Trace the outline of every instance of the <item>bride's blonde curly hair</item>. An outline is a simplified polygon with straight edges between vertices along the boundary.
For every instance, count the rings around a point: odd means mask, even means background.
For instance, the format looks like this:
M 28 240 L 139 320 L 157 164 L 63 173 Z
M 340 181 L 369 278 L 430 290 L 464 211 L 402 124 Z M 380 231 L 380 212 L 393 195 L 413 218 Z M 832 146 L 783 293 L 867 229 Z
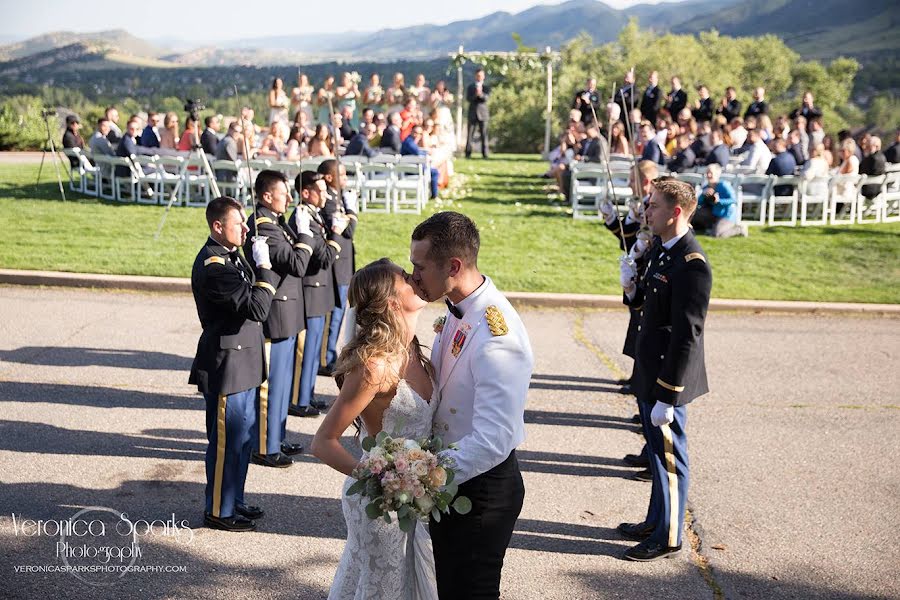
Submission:
M 399 313 L 391 307 L 391 301 L 397 298 L 395 286 L 396 277 L 403 274 L 403 269 L 387 258 L 382 258 L 367 265 L 355 273 L 351 280 L 348 292 L 348 304 L 355 309 L 357 331 L 355 337 L 343 347 L 335 367 L 335 378 L 340 388 L 347 373 L 361 367 L 368 378 L 371 372 L 367 365 L 374 360 L 383 361 L 394 368 L 384 370 L 391 385 L 400 380 L 400 368 L 411 359 L 419 360 L 431 377 L 433 373 L 430 362 L 425 358 L 418 340 L 414 336 L 412 346 L 415 356 L 411 356 L 406 342 L 406 324 Z M 353 327 L 354 323 L 347 323 L 346 327 Z

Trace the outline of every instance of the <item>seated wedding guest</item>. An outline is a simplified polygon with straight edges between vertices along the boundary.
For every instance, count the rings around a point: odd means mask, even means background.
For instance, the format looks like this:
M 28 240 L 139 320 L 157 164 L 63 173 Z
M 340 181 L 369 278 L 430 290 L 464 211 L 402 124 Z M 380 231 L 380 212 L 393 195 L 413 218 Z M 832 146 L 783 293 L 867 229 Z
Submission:
M 418 111 L 418 102 L 414 96 L 409 96 L 405 101 L 403 110 L 399 113 L 401 118 L 400 133 L 401 140 L 404 140 L 412 131 L 413 127 L 419 124 Z
M 737 223 L 736 196 L 734 188 L 727 182 L 721 180 L 721 167 L 717 164 L 709 164 L 707 168 L 706 175 L 707 183 L 699 197 L 697 208 L 691 220 L 694 229 L 700 232 L 706 232 L 711 236 L 723 238 L 748 235 L 746 227 Z
M 767 143 L 768 143 L 775 138 L 773 124 L 770 118 L 767 114 L 762 114 L 757 117 L 757 123 L 755 128 L 759 130 L 761 138 Z M 746 123 L 745 122 L 745 127 L 749 128 Z
M 731 149 L 734 150 L 743 146 L 747 138 L 748 130 L 744 125 L 744 120 L 740 117 L 735 117 L 730 120 L 728 125 L 731 141 Z
M 673 157 L 668 162 L 668 169 L 673 172 L 682 173 L 692 171 L 697 161 L 694 152 L 691 147 L 691 138 L 686 134 L 680 134 L 677 139 L 677 151 Z
M 275 121 L 271 123 L 269 133 L 263 141 L 256 156 L 278 160 L 282 160 L 286 152 L 286 142 L 284 138 L 284 126 L 281 121 Z
M 834 174 L 848 176 L 859 175 L 859 166 L 860 162 L 856 155 L 857 150 L 857 146 L 855 142 L 851 137 L 848 137 L 840 142 L 840 148 L 841 162 Z M 841 214 L 847 204 L 855 201 L 857 194 L 857 186 L 855 182 L 851 181 L 840 181 L 834 185 L 833 195 L 836 205 L 837 213 Z
M 691 109 L 687 108 L 683 108 L 676 116 L 676 121 L 681 127 L 689 126 L 690 123 L 695 123 L 695 128 L 698 123 L 697 119 L 694 118 Z
M 900 128 L 898 128 L 895 134 L 895 141 L 884 153 L 886 161 L 893 164 L 900 163 Z
M 825 133 L 821 117 L 817 117 L 810 120 L 808 125 L 809 131 L 809 146 L 810 150 L 817 145 L 824 142 Z
M 307 139 L 303 131 L 300 127 L 295 125 L 290 132 L 285 153 L 285 160 L 292 161 L 302 160 L 308 156 L 307 147 Z
M 419 105 L 427 105 L 431 97 L 431 89 L 427 86 L 424 74 L 417 74 L 414 85 L 407 90 L 408 94 L 409 94 L 416 98 Z
M 762 140 L 757 129 L 751 129 L 748 134 L 748 143 L 750 146 L 749 150 L 743 154 L 744 158 L 740 164 L 742 166 L 751 168 L 755 174 L 765 174 L 768 168 L 772 158 L 772 154 L 767 145 Z
M 418 143 L 422 140 L 423 129 L 421 125 L 416 125 L 406 139 L 404 139 L 401 145 L 401 155 L 424 156 L 428 156 L 428 152 L 420 147 Z M 430 198 L 435 199 L 438 194 L 438 186 L 439 174 L 437 169 L 433 167 L 429 167 L 430 175 Z
M 119 113 L 115 106 L 108 106 L 104 113 L 105 118 L 109 121 L 110 132 L 107 136 L 111 144 L 115 146 L 122 137 L 122 131 L 118 125 Z
M 361 117 L 361 124 L 375 124 L 375 112 L 372 108 L 368 108 L 368 107 L 362 110 Z
M 579 154 L 575 156 L 576 160 L 591 163 L 598 163 L 604 161 L 608 155 L 608 148 L 606 139 L 601 137 L 599 128 L 595 124 L 591 124 L 586 129 L 586 138 L 582 141 Z
M 761 115 L 766 115 L 768 112 L 768 105 L 765 99 L 765 89 L 762 87 L 758 87 L 754 89 L 753 96 L 753 101 L 749 104 L 744 116 L 745 120 L 751 116 L 758 117 Z
M 377 129 L 375 123 L 365 123 L 361 125 L 361 131 L 354 136 L 350 141 L 345 152 L 345 156 L 365 156 L 370 158 L 377 155 L 378 151 L 372 148 L 370 144 L 376 135 Z
M 613 154 L 630 154 L 629 144 L 625 134 L 625 125 L 620 121 L 616 120 L 612 122 L 610 136 L 611 134 L 610 145 L 610 152 Z
M 62 140 L 62 144 L 63 148 L 78 148 L 84 151 L 85 144 L 83 139 L 79 132 L 81 128 L 81 124 L 79 118 L 74 115 L 68 115 L 65 120 L 66 124 L 66 130 L 63 135 Z M 79 160 L 74 157 L 69 157 L 71 166 L 76 167 L 79 165 Z
M 647 160 L 655 163 L 659 165 L 665 165 L 666 159 L 666 155 L 664 150 L 660 145 L 655 138 L 656 133 L 651 124 L 647 120 L 642 124 L 641 131 L 642 139 L 644 143 L 643 150 L 641 157 L 641 161 Z
M 549 172 L 547 176 L 556 179 L 558 187 L 566 195 L 568 191 L 564 183 L 565 176 L 564 174 L 568 169 L 568 165 L 575 160 L 575 156 L 581 153 L 581 147 L 582 134 L 580 130 L 581 124 L 577 118 L 570 118 L 566 131 L 561 136 L 558 148 L 550 154 L 551 163 Z
M 607 123 L 614 123 L 621 120 L 621 108 L 619 105 L 612 102 L 608 102 L 606 108 L 606 115 Z M 628 135 L 624 132 L 626 128 L 623 122 L 623 134 Z M 628 139 L 626 136 L 626 140 Z
M 115 151 L 108 138 L 108 134 L 110 129 L 110 123 L 107 118 L 103 117 L 98 120 L 96 129 L 89 142 L 89 146 L 92 154 L 96 155 L 115 156 Z
M 830 165 L 826 160 L 824 156 L 825 148 L 823 144 L 818 144 L 812 151 L 810 159 L 802 168 L 801 175 L 806 181 L 811 181 L 817 178 L 824 178 L 830 176 Z M 812 189 L 807 186 L 807 193 L 811 195 L 827 195 L 828 191 L 828 184 L 826 180 L 825 184 L 820 184 L 818 189 Z
M 787 142 L 781 139 L 778 139 L 773 142 L 774 153 L 766 169 L 765 174 L 779 177 L 793 175 L 797 166 L 797 163 L 792 153 L 787 150 Z M 777 196 L 787 196 L 791 195 L 795 187 L 790 185 L 774 186 L 774 194 Z
M 198 140 L 198 121 L 189 115 L 186 119 L 185 124 L 185 128 L 180 137 L 176 149 L 179 151 L 186 152 L 191 150 Z
M 366 88 L 363 95 L 363 104 L 368 109 L 380 109 L 384 103 L 384 90 L 381 85 L 380 81 L 380 77 L 377 73 L 370 76 L 370 83 Z
M 716 109 L 716 113 L 724 116 L 727 122 L 730 122 L 737 117 L 741 117 L 741 102 L 737 98 L 737 94 L 734 87 L 730 86 L 726 88 L 725 96 L 722 100 L 720 106 Z
M 772 130 L 772 139 L 781 138 L 786 140 L 788 137 L 790 129 L 790 124 L 786 115 L 780 115 L 776 117 Z
M 341 123 L 338 130 L 342 139 L 347 140 L 351 139 L 356 133 L 351 123 L 353 115 L 353 111 L 351 107 L 345 105 L 341 109 Z
M 795 119 L 799 116 L 803 116 L 808 121 L 813 118 L 821 117 L 823 113 L 818 108 L 814 106 L 814 99 L 811 90 L 804 93 L 801 106 L 790 113 L 790 118 Z
M 140 130 L 140 120 L 130 120 L 127 125 L 125 134 L 120 141 L 116 149 L 116 156 L 131 159 L 132 156 L 141 153 L 138 145 Z M 129 177 L 131 170 L 126 165 L 116 165 L 114 174 L 118 177 Z
M 217 133 L 220 127 L 220 120 L 218 116 L 212 115 L 205 118 L 204 122 L 205 128 L 200 138 L 201 147 L 207 155 L 215 155 L 219 140 Z
M 718 164 L 723 170 L 729 165 L 730 154 L 728 146 L 724 143 L 724 139 L 722 131 L 718 129 L 712 129 L 709 135 L 709 149 L 703 160 L 704 165 Z
M 167 112 L 164 117 L 163 122 L 163 126 L 159 131 L 160 142 L 158 147 L 165 149 L 176 150 L 179 140 L 178 117 L 175 112 Z
M 388 111 L 395 111 L 399 112 L 403 108 L 403 104 L 407 93 L 403 74 L 398 72 L 394 75 L 392 85 L 387 89 L 385 102 L 388 106 Z
M 396 111 L 392 111 L 388 116 L 389 125 L 384 129 L 380 143 L 380 147 L 385 153 L 399 154 L 401 149 L 402 142 L 400 128 L 402 121 L 400 113 Z
M 855 157 L 857 158 L 857 161 L 861 161 L 863 157 L 863 153 L 861 148 L 859 146 L 853 139 L 851 132 L 845 129 L 840 131 L 837 133 L 839 146 L 840 144 L 843 149 L 843 145 L 846 140 L 854 141 L 853 148 Z
M 140 137 L 140 145 L 149 148 L 156 148 L 160 147 L 160 134 L 159 129 L 162 119 L 162 118 L 157 112 L 149 112 L 147 119 L 147 124 Z
M 315 127 L 315 133 L 309 144 L 309 155 L 312 157 L 334 157 L 334 152 L 331 145 L 333 140 L 330 134 L 330 130 L 326 124 L 321 123 Z
M 293 125 L 299 129 L 304 139 L 307 140 L 314 135 L 314 129 L 310 124 L 311 122 L 306 112 L 301 110 L 297 114 Z
M 680 135 L 681 131 L 677 123 L 667 122 L 664 131 L 664 148 L 665 152 L 668 157 L 674 156 L 677 151 L 677 137 Z M 657 135 L 657 140 L 659 140 L 660 132 Z
M 886 170 L 886 155 L 881 151 L 882 145 L 881 138 L 871 135 L 866 146 L 867 153 L 859 165 L 859 174 L 875 177 L 885 174 Z M 878 184 L 868 184 L 862 186 L 861 192 L 864 197 L 871 199 L 876 197 L 880 194 L 882 185 Z
M 810 140 L 807 130 L 808 124 L 807 119 L 801 116 L 799 116 L 794 119 L 794 127 L 791 131 L 796 131 L 800 138 L 800 148 L 802 157 L 804 163 L 809 157 Z M 790 143 L 790 132 L 785 139 Z
M 838 166 L 838 158 L 837 154 L 834 150 L 835 144 L 834 138 L 830 135 L 826 135 L 823 140 L 822 144 L 824 148 L 823 157 L 830 168 L 834 168 Z
M 699 121 L 711 121 L 713 117 L 713 109 L 712 100 L 707 86 L 701 84 L 697 88 L 699 99 L 695 101 L 692 113 L 695 118 Z
M 790 132 L 788 142 L 788 152 L 793 155 L 795 161 L 798 166 L 804 165 L 807 161 L 804 157 L 804 154 L 801 147 L 802 146 L 800 134 L 798 130 L 795 129 Z
M 226 135 L 219 141 L 215 155 L 215 160 L 224 160 L 234 162 L 238 160 L 238 147 L 243 141 L 243 134 L 241 124 L 239 120 L 235 120 L 229 126 Z M 236 178 L 236 172 L 225 170 L 218 170 L 215 174 L 216 179 L 225 182 L 233 182 Z

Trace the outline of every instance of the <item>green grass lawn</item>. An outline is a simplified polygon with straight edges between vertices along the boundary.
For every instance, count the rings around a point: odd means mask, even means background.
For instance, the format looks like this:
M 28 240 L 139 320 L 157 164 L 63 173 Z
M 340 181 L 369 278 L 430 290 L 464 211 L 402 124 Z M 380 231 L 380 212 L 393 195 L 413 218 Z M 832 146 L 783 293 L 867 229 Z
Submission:
M 40 186 L 35 184 L 38 166 L 0 164 L 0 208 L 8 240 L 0 249 L 0 267 L 7 268 L 166 276 L 189 276 L 192 260 L 208 234 L 202 209 L 172 208 L 159 241 L 153 238 L 164 207 L 124 205 L 69 194 L 75 199 L 62 203 L 52 170 L 45 169 Z M 479 225 L 482 236 L 481 268 L 505 290 L 618 294 L 618 250 L 613 236 L 598 222 L 573 221 L 566 207 L 554 203 L 542 190 L 547 181 L 539 178 L 546 165 L 535 156 L 501 155 L 488 160 L 460 160 L 455 164 L 463 182 L 438 203 L 430 203 L 426 213 L 450 208 L 470 215 Z M 900 223 L 857 226 L 794 228 L 752 228 L 750 237 L 720 240 L 700 238 L 714 268 L 714 297 L 900 303 Z M 361 214 L 357 240 L 360 265 L 385 255 L 408 267 L 409 234 L 423 215 Z

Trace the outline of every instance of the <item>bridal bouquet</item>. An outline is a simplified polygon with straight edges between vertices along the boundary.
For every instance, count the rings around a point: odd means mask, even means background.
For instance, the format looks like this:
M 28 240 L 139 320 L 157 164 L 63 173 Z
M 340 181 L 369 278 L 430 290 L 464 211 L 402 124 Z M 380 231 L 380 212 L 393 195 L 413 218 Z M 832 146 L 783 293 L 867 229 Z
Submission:
M 370 519 L 382 518 L 389 524 L 392 520 L 390 512 L 395 512 L 402 531 L 411 531 L 415 519 L 426 520 L 429 516 L 440 522 L 441 513 L 448 513 L 452 507 L 458 514 L 466 514 L 472 509 L 471 501 L 463 496 L 457 496 L 458 488 L 454 481 L 454 460 L 441 452 L 444 448 L 442 440 L 438 437 L 416 440 L 390 436 L 385 432 L 381 432 L 375 437 L 366 437 L 362 442 L 362 446 L 367 452 L 352 475 L 358 479 L 347 491 L 348 496 L 358 494 L 371 500 L 364 510 Z M 446 449 L 455 450 L 455 444 L 450 444 Z

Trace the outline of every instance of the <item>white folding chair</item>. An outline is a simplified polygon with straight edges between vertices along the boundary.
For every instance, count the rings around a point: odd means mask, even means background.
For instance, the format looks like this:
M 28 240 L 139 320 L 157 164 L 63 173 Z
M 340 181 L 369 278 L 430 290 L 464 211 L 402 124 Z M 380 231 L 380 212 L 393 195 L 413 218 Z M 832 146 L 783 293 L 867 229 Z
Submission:
M 686 182 L 694 186 L 695 192 L 698 195 L 705 181 L 705 176 L 698 173 L 692 173 L 687 172 L 683 173 L 677 173 L 673 175 L 679 180 Z
M 600 218 L 599 207 L 602 201 L 606 198 L 609 184 L 606 169 L 598 166 L 588 166 L 583 163 L 573 163 L 571 168 L 570 197 L 573 214 L 573 218 L 594 220 Z
M 138 189 L 137 202 L 141 204 L 156 204 L 161 201 L 160 182 L 161 176 L 159 173 L 158 156 L 138 155 L 136 158 L 136 170 L 138 181 Z
M 399 162 L 400 156 L 398 155 L 384 153 L 380 153 L 371 158 L 369 162 L 384 164 L 394 164 Z
M 81 161 L 82 153 L 79 148 L 63 148 L 63 154 L 69 159 L 69 187 L 72 192 L 84 193 L 84 175 L 83 166 Z M 72 159 L 75 161 L 73 164 Z
M 783 225 L 796 226 L 800 179 L 795 175 L 776 177 L 769 186 L 770 195 L 766 202 L 768 210 L 768 226 Z
M 110 157 L 109 161 L 113 168 L 113 175 L 112 175 L 114 199 L 120 202 L 136 202 L 138 193 L 138 175 L 137 170 L 133 161 L 134 155 L 130 158 L 120 157 Z M 115 167 L 122 167 L 128 170 L 126 175 L 116 174 Z
M 423 163 L 409 163 L 399 162 L 393 166 L 393 179 L 391 193 L 393 209 L 394 213 L 409 213 L 420 214 L 427 201 L 428 177 L 426 173 L 427 164 Z M 412 193 L 412 200 L 408 197 Z
M 767 214 L 766 202 L 770 195 L 773 176 L 763 175 L 742 175 L 737 188 L 738 199 L 737 214 L 741 222 L 751 225 L 765 225 Z
M 241 167 L 241 161 L 219 160 L 215 160 L 210 164 L 214 174 L 220 191 L 224 195 L 230 196 L 241 202 L 245 205 L 249 205 L 250 199 L 243 175 L 244 171 Z M 293 191 L 293 182 L 291 182 L 291 188 Z
M 819 225 L 826 225 L 828 216 L 828 205 L 830 176 L 821 176 L 808 180 L 804 180 L 800 186 L 800 226 Z
M 343 155 L 340 160 L 341 164 L 345 167 L 348 183 L 347 188 L 355 191 L 359 196 L 361 193 L 363 179 L 360 170 L 360 165 L 368 163 L 368 159 L 366 156 L 352 155 Z
M 321 163 L 325 161 L 330 159 L 332 157 L 325 157 L 320 156 L 316 157 L 309 157 L 301 160 L 301 171 L 316 171 Z
M 184 172 L 183 179 L 184 180 L 183 187 L 185 200 L 185 204 L 190 207 L 205 207 L 211 199 L 210 178 L 203 169 L 203 162 L 201 158 L 193 157 L 187 160 L 187 168 Z
M 829 216 L 831 225 L 844 224 L 854 224 L 856 211 L 856 205 L 860 184 L 864 177 L 859 175 L 837 175 L 831 178 L 829 186 Z
M 96 195 L 100 198 L 110 200 L 115 200 L 116 196 L 115 192 L 114 169 L 114 159 L 119 158 L 103 155 L 99 155 L 93 158 L 96 170 L 96 185 L 97 191 Z
M 79 171 L 81 183 L 81 192 L 87 195 L 98 196 L 100 187 L 101 175 L 101 167 L 103 163 L 98 161 L 98 165 L 93 165 L 83 153 L 79 153 Z
M 882 196 L 882 222 L 893 222 L 900 221 L 900 170 L 888 172 L 885 180 L 884 189 Z
M 865 181 L 860 187 L 859 195 L 857 199 L 857 222 L 861 224 L 868 223 L 876 223 L 881 222 L 883 210 L 883 197 L 885 190 L 886 175 L 878 176 L 866 176 Z M 869 198 L 863 194 L 864 189 L 869 194 L 876 186 L 878 191 L 876 196 Z
M 361 211 L 382 212 L 390 212 L 393 180 L 393 164 L 371 162 L 360 166 L 360 172 L 363 178 L 361 189 Z

